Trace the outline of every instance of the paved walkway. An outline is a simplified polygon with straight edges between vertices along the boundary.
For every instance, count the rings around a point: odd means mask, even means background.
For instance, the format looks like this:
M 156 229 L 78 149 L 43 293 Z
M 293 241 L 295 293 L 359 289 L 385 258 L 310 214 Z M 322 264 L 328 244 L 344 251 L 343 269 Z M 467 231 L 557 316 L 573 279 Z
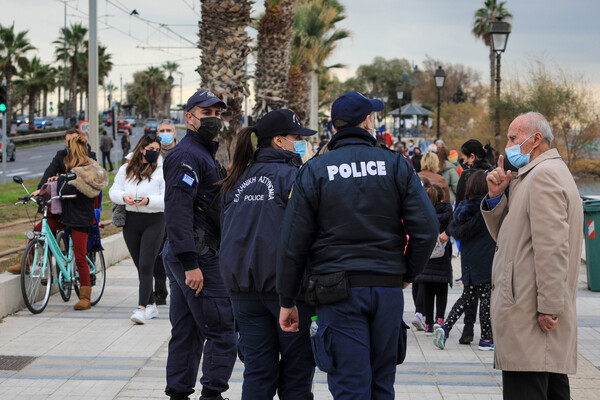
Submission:
M 159 317 L 142 326 L 133 325 L 129 319 L 137 300 L 137 275 L 130 259 L 109 268 L 106 292 L 101 302 L 90 311 L 78 312 L 71 310 L 75 300 L 64 304 L 58 295 L 52 296 L 50 303 L 42 314 L 34 315 L 25 310 L 5 318 L 0 325 L 0 399 L 141 399 L 164 398 L 166 354 L 170 330 L 167 307 L 161 306 Z M 425 337 L 423 332 L 409 331 L 409 349 L 405 363 L 397 368 L 396 399 L 501 399 L 501 373 L 492 368 L 493 352 L 479 352 L 476 346 L 459 345 L 457 341 L 462 325 L 458 324 L 448 340 L 446 350 L 440 351 L 432 345 L 431 337 Z M 579 372 L 571 378 L 573 399 L 600 399 L 600 294 L 588 291 L 585 284 L 585 269 L 582 268 L 578 297 L 579 351 Z M 238 360 L 230 382 L 230 390 L 223 395 L 233 400 L 241 398 L 243 366 Z M 327 388 L 326 375 L 317 370 L 314 381 L 315 400 L 332 399 Z M 450 290 L 448 310 L 461 293 L 460 284 Z M 414 310 L 408 290 L 406 320 L 410 323 Z M 16 358 L 11 366 L 3 356 L 23 356 L 31 358 Z

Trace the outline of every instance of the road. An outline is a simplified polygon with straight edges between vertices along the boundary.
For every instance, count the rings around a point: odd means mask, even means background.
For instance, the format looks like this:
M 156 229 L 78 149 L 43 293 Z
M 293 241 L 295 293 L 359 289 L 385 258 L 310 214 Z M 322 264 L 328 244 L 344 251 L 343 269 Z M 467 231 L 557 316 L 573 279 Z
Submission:
M 37 177 L 41 177 L 52 159 L 58 150 L 64 148 L 64 143 L 57 143 L 21 149 L 17 149 L 15 162 L 7 162 L 7 176 L 9 181 L 14 176 L 18 175 L 25 179 Z M 111 152 L 111 161 L 121 160 L 121 151 L 120 142 L 122 134 L 118 134 L 115 144 Z M 131 138 L 132 145 L 132 149 L 143 134 L 143 127 L 134 127 L 132 131 L 133 134 Z M 178 140 L 184 137 L 185 133 L 184 129 L 178 129 L 177 136 Z M 0 162 L 0 181 L 4 181 L 2 168 Z M 98 154 L 98 162 L 102 162 L 101 154 Z

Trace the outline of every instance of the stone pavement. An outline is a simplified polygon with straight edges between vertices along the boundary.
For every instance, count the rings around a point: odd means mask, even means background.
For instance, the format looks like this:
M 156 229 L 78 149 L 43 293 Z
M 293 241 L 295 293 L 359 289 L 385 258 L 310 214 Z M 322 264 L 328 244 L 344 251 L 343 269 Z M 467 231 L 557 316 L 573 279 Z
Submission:
M 52 296 L 50 303 L 42 314 L 34 315 L 24 310 L 5 318 L 0 324 L 0 399 L 141 399 L 164 398 L 166 354 L 170 330 L 167 307 L 161 305 L 159 317 L 142 326 L 133 325 L 129 319 L 137 301 L 137 274 L 131 260 L 126 260 L 109 269 L 106 292 L 100 303 L 89 311 L 72 311 L 73 300 L 64 304 L 58 295 Z M 406 361 L 396 369 L 396 399 L 501 399 L 501 372 L 492 369 L 493 352 L 478 352 L 476 345 L 461 345 L 457 342 L 462 326 L 459 322 L 448 340 L 446 350 L 442 351 L 434 348 L 431 337 L 424 336 L 423 332 L 409 331 L 409 347 Z M 578 298 L 579 350 L 579 369 L 577 375 L 571 377 L 572 399 L 600 399 L 600 293 L 588 292 L 585 281 L 585 270 L 582 266 Z M 243 365 L 238 360 L 230 382 L 230 390 L 223 395 L 233 400 L 241 398 Z M 331 399 L 327 386 L 326 375 L 317 370 L 314 381 L 315 400 Z M 413 302 L 407 290 L 405 319 L 409 324 L 414 312 Z M 461 286 L 456 283 L 449 293 L 448 311 L 461 292 Z M 460 269 L 455 258 L 455 277 Z M 25 356 L 12 360 L 4 356 Z

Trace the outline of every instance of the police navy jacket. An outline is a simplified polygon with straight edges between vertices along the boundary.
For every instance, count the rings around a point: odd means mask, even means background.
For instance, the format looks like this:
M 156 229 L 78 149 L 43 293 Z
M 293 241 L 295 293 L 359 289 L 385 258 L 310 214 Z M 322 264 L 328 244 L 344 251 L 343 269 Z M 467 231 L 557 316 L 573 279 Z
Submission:
M 332 139 L 329 146 L 332 150 L 310 160 L 299 172 L 285 213 L 278 245 L 277 266 L 277 289 L 282 307 L 291 307 L 299 290 L 302 277 L 307 264 L 309 275 L 345 271 L 397 275 L 402 275 L 405 282 L 413 282 L 426 264 L 435 245 L 439 226 L 435 212 L 423 188 L 420 180 L 407 159 L 392 151 L 375 146 L 376 140 L 362 128 L 352 127 L 340 130 Z M 406 234 L 410 235 L 410 242 L 406 248 Z
M 204 216 L 195 210 L 194 203 L 206 209 L 220 190 L 220 185 L 214 185 L 220 180 L 219 167 L 215 159 L 215 154 L 218 147 L 217 142 L 203 140 L 197 133 L 188 129 L 186 135 L 170 153 L 163 163 L 163 169 L 165 184 L 165 216 L 166 230 L 172 253 L 183 265 L 184 269 L 188 270 L 197 268 L 197 253 L 193 233 L 198 228 L 204 229 L 209 235 L 214 235 L 205 220 Z
M 275 288 L 276 246 L 281 223 L 293 183 L 302 161 L 299 155 L 289 151 L 270 148 L 257 149 L 253 163 L 230 191 L 225 194 L 221 236 L 220 261 L 221 274 L 232 299 L 277 299 Z

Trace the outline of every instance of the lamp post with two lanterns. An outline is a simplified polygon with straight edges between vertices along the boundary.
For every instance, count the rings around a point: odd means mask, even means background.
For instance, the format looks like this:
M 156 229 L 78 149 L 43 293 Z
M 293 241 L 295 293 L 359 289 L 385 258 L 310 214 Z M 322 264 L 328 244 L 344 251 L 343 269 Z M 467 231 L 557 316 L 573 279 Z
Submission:
M 402 114 L 401 116 L 402 101 L 404 94 L 404 90 L 403 86 L 400 82 L 396 87 L 396 92 L 399 106 L 398 111 L 398 122 L 399 120 L 398 127 L 399 137 L 402 137 Z

